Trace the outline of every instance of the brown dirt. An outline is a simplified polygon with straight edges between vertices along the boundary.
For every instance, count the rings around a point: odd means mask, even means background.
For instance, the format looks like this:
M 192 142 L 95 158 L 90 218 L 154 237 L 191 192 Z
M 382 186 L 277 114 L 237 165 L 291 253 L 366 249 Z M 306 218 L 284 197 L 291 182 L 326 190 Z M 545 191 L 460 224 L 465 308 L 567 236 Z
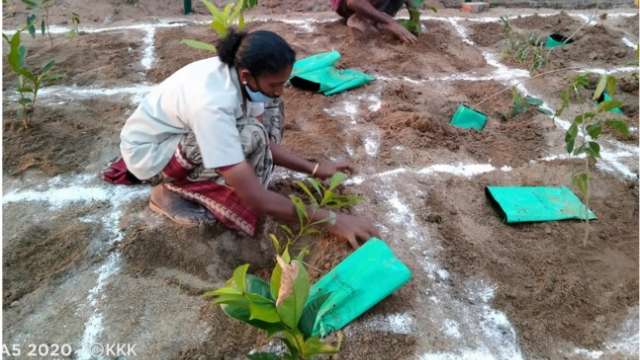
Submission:
M 207 26 L 185 26 L 177 28 L 160 28 L 156 30 L 155 38 L 156 50 L 156 60 L 147 74 L 147 79 L 152 83 L 158 83 L 160 82 L 184 66 L 192 62 L 216 55 L 202 50 L 194 49 L 179 42 L 184 39 L 190 39 L 213 43 L 216 38 L 215 33 Z
M 478 45 L 487 47 L 492 46 L 504 39 L 503 29 L 501 24 L 497 22 L 479 23 L 467 22 L 466 26 L 467 25 L 470 30 L 470 36 L 473 41 Z
M 125 83 L 138 83 L 144 80 L 144 73 L 140 64 L 142 40 L 142 32 L 133 31 L 127 32 L 111 32 L 103 34 L 81 34 L 72 39 L 61 36 L 55 36 L 52 47 L 47 39 L 40 36 L 32 40 L 26 35 L 21 36 L 27 49 L 27 64 L 33 69 L 38 69 L 53 59 L 56 63 L 51 73 L 64 76 L 55 82 L 57 84 L 99 87 L 121 85 Z M 3 65 L 3 89 L 15 87 L 16 78 L 5 61 Z M 6 44 L 2 47 L 6 51 Z
M 511 92 L 505 92 L 495 99 L 481 104 L 476 108 L 489 116 L 488 124 L 481 133 L 475 131 L 455 128 L 448 124 L 459 103 L 474 104 L 503 89 L 503 85 L 493 82 L 454 82 L 451 88 L 436 86 L 432 87 L 424 86 L 419 90 L 405 85 L 389 85 L 385 91 L 385 104 L 379 113 L 372 115 L 372 120 L 384 131 L 381 156 L 388 154 L 393 146 L 403 145 L 415 151 L 430 149 L 446 149 L 452 152 L 466 152 L 480 161 L 490 161 L 496 165 L 519 165 L 540 156 L 545 146 L 545 135 L 552 123 L 532 109 L 507 121 L 500 120 L 498 113 L 509 113 L 511 104 Z
M 421 78 L 435 73 L 454 72 L 461 72 L 476 68 L 480 68 L 486 65 L 484 59 L 478 50 L 462 42 L 449 25 L 439 21 L 426 21 L 427 32 L 419 37 L 417 44 L 410 46 L 404 45 L 389 35 L 383 34 L 367 37 L 351 30 L 341 21 L 326 23 L 314 24 L 316 30 L 312 32 L 305 32 L 298 29 L 294 29 L 289 25 L 273 22 L 266 24 L 262 24 L 258 27 L 278 32 L 283 37 L 294 46 L 299 58 L 315 53 L 324 51 L 337 50 L 343 55 L 338 63 L 339 67 L 360 69 L 366 72 L 388 74 L 400 74 L 414 78 Z M 367 55 L 367 61 L 363 62 L 362 57 Z
M 41 219 L 38 223 L 29 225 L 17 236 L 13 234 L 4 234 L 6 245 L 3 245 L 3 308 L 9 306 L 15 301 L 19 301 L 22 297 L 40 287 L 45 286 L 61 278 L 64 274 L 77 268 L 81 263 L 86 262 L 90 239 L 100 232 L 100 226 L 81 222 L 77 219 L 90 212 L 86 207 L 47 219 Z
M 591 66 L 622 66 L 634 62 L 634 50 L 626 46 L 622 41 L 623 34 L 599 24 L 594 26 L 587 27 L 580 31 L 575 37 L 575 42 L 566 46 L 554 49 L 551 53 L 550 64 L 552 68 L 561 68 L 578 65 L 587 64 Z
M 537 164 L 504 180 L 488 175 L 472 182 L 455 178 L 441 185 L 441 190 L 436 189 L 426 205 L 444 219 L 438 226 L 446 251 L 444 258 L 454 272 L 467 276 L 488 275 L 497 282 L 497 296 L 495 302 L 513 321 L 522 340 L 523 350 L 532 357 L 546 357 L 558 342 L 567 341 L 588 348 L 602 344 L 612 328 L 617 328 L 629 309 L 638 303 L 638 184 L 620 182 L 601 172 L 594 173 L 593 192 L 590 206 L 600 219 L 591 222 L 591 234 L 587 247 L 583 246 L 584 224 L 576 221 L 508 225 L 504 224 L 483 194 L 485 186 L 491 184 L 554 185 L 570 183 L 571 172 L 579 170 L 577 163 L 554 163 L 554 171 Z
M 534 15 L 511 20 L 512 25 L 522 29 L 533 30 L 543 30 L 549 33 L 553 32 L 566 33 L 568 32 L 567 36 L 574 32 L 583 23 L 563 12 L 553 16 L 544 16 Z
M 105 152 L 112 152 L 111 148 L 117 144 L 119 131 L 127 112 L 131 110 L 131 105 L 100 100 L 86 100 L 64 105 L 39 105 L 32 117 L 31 128 L 23 129 L 20 120 L 16 120 L 16 110 L 9 107 L 4 108 L 3 163 L 5 174 L 17 175 L 29 169 L 37 169 L 50 176 L 86 168 L 91 162 L 101 158 Z

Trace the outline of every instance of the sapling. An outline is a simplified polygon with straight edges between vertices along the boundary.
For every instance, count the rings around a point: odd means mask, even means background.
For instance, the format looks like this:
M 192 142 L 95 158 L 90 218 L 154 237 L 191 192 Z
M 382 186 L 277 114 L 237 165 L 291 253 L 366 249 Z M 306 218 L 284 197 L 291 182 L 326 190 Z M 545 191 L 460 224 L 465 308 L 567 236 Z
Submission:
M 244 12 L 245 11 L 257 5 L 257 0 L 238 0 L 234 3 L 228 3 L 222 10 L 207 0 L 201 0 L 203 4 L 207 7 L 212 17 L 210 27 L 217 35 L 220 39 L 226 37 L 230 29 L 234 27 L 241 31 L 245 27 Z M 210 52 L 216 52 L 215 47 L 209 43 L 192 39 L 182 39 L 181 43 L 193 48 Z
M 407 30 L 416 35 L 419 35 L 422 31 L 422 25 L 420 19 L 421 13 L 421 9 L 424 5 L 424 0 L 408 0 L 406 2 L 409 14 L 409 20 L 400 20 L 400 24 L 404 26 Z M 437 8 L 431 6 L 427 7 L 434 12 L 437 12 Z
M 608 111 L 622 106 L 622 102 L 613 98 L 616 94 L 617 82 L 612 75 L 601 75 L 591 100 L 597 101 L 606 91 L 612 98 L 601 102 L 591 111 L 584 112 L 576 116 L 565 134 L 565 141 L 566 151 L 572 156 L 584 156 L 584 170 L 578 172 L 572 176 L 572 182 L 584 200 L 584 208 L 585 234 L 582 245 L 586 246 L 589 236 L 589 206 L 590 198 L 591 166 L 595 164 L 600 157 L 601 146 L 597 141 L 601 134 L 604 127 L 608 127 L 626 136 L 630 133 L 628 127 L 624 120 L 610 118 Z M 587 85 L 586 75 L 581 75 L 572 81 L 569 87 L 561 93 L 562 104 L 555 116 L 560 116 L 573 100 L 580 100 L 579 90 Z
M 499 113 L 502 119 L 507 120 L 513 119 L 519 115 L 525 113 L 530 109 L 533 108 L 539 112 L 548 115 L 552 115 L 552 113 L 547 109 L 543 107 L 543 101 L 538 98 L 530 96 L 522 96 L 515 86 L 510 90 L 512 90 L 512 102 L 510 111 L 506 114 L 502 113 Z
M 308 273 L 305 267 L 304 258 L 309 251 L 305 248 L 292 258 L 289 250 L 301 237 L 321 233 L 317 226 L 329 220 L 312 221 L 308 210 L 314 211 L 322 207 L 337 209 L 353 206 L 360 201 L 361 197 L 354 195 L 343 195 L 337 192 L 338 187 L 346 180 L 346 175 L 338 171 L 329 181 L 329 185 L 325 186 L 320 180 L 309 178 L 295 183 L 305 194 L 309 204 L 305 204 L 302 198 L 295 195 L 290 196 L 295 206 L 298 220 L 298 230 L 294 232 L 291 228 L 285 225 L 280 225 L 286 239 L 286 245 L 274 234 L 270 234 L 276 253 L 276 264 L 271 274 L 269 283 L 255 276 L 247 274 L 248 264 L 237 267 L 231 278 L 226 282 L 224 287 L 205 293 L 204 297 L 213 299 L 213 304 L 220 304 L 224 312 L 229 316 L 247 323 L 266 332 L 268 336 L 280 338 L 287 347 L 288 353 L 283 355 L 271 353 L 249 353 L 248 358 L 254 360 L 286 360 L 309 359 L 322 354 L 336 354 L 339 350 L 343 338 L 339 335 L 337 346 L 312 335 L 313 326 L 321 306 L 327 300 L 329 293 L 308 303 L 306 301 L 311 287 Z
M 27 49 L 21 42 L 21 33 L 23 29 L 17 31 L 11 38 L 4 34 L 3 37 L 8 44 L 10 48 L 7 58 L 10 68 L 17 76 L 18 83 L 17 90 L 19 96 L 18 105 L 19 103 L 18 117 L 22 119 L 24 128 L 28 128 L 30 123 L 30 117 L 35 107 L 38 93 L 41 87 L 60 78 L 62 76 L 49 74 L 55 65 L 55 60 L 51 60 L 42 67 L 36 71 L 32 70 L 26 66 L 25 60 L 27 53 Z
M 52 46 L 53 42 L 53 38 L 49 30 L 49 15 L 50 9 L 54 4 L 54 0 L 21 0 L 27 7 L 27 9 L 31 10 L 31 14 L 27 18 L 27 29 L 31 36 L 35 38 L 36 32 L 36 26 L 39 26 L 42 35 L 47 35 Z

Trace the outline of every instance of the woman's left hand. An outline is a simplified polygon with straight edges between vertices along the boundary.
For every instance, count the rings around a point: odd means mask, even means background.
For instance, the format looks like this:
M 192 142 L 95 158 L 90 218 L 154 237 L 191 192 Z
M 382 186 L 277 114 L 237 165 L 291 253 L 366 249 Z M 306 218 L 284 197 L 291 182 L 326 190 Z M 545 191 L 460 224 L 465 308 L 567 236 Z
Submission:
M 347 171 L 352 172 L 353 168 L 349 162 L 345 160 L 339 161 L 324 161 L 320 162 L 318 168 L 316 172 L 315 177 L 319 178 L 323 180 L 329 178 L 339 171 Z

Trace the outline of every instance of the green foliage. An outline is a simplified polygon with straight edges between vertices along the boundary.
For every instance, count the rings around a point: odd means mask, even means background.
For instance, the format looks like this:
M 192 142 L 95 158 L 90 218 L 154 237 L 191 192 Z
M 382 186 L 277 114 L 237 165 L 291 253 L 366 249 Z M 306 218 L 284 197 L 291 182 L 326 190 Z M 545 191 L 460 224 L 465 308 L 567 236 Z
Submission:
M 507 41 L 505 47 L 502 51 L 503 58 L 511 59 L 517 63 L 527 66 L 528 71 L 535 72 L 543 68 L 548 62 L 548 54 L 543 47 L 544 38 L 538 34 L 532 33 L 525 35 L 514 31 L 508 19 L 504 15 L 500 20 L 503 32 Z
M 302 191 L 306 198 L 306 200 L 296 195 L 290 195 L 290 199 L 294 205 L 296 211 L 298 222 L 298 230 L 294 231 L 290 226 L 279 224 L 281 235 L 286 241 L 286 245 L 281 244 L 279 237 L 274 234 L 270 234 L 270 238 L 274 246 L 276 253 L 281 254 L 283 249 L 287 249 L 293 245 L 299 239 L 306 236 L 316 235 L 320 233 L 319 225 L 329 221 L 332 219 L 324 219 L 313 221 L 309 211 L 315 212 L 317 209 L 324 208 L 335 210 L 349 208 L 356 205 L 362 201 L 362 197 L 358 195 L 341 194 L 338 190 L 341 185 L 347 180 L 347 175 L 341 172 L 336 172 L 329 180 L 328 186 L 321 181 L 310 177 L 302 181 L 295 181 L 296 186 Z
M 420 35 L 422 28 L 420 20 L 421 13 L 420 9 L 424 7 L 424 0 L 410 0 L 406 2 L 409 15 L 409 20 L 399 20 L 400 24 L 404 26 L 407 30 L 416 35 Z M 434 12 L 437 12 L 437 8 L 431 6 L 427 7 Z
M 3 37 L 9 46 L 9 52 L 6 58 L 10 68 L 17 76 L 18 83 L 17 90 L 19 97 L 18 103 L 19 105 L 18 117 L 22 119 L 24 128 L 29 128 L 30 119 L 30 115 L 35 108 L 38 92 L 42 86 L 54 81 L 60 78 L 60 76 L 49 74 L 55 65 L 55 61 L 51 60 L 39 69 L 33 70 L 27 66 L 25 61 L 27 53 L 27 49 L 21 42 L 21 34 L 23 29 L 17 31 L 11 38 L 4 34 Z
M 305 330 L 309 328 L 308 323 L 314 321 L 320 304 L 316 300 L 304 306 L 310 290 L 310 281 L 303 263 L 297 260 L 291 260 L 286 256 L 280 257 L 272 273 L 271 287 L 263 280 L 247 273 L 249 265 L 245 264 L 235 269 L 232 276 L 226 283 L 224 287 L 205 293 L 203 297 L 212 299 L 213 304 L 219 304 L 227 315 L 264 331 L 270 336 L 274 336 L 281 339 L 288 348 L 289 353 L 282 356 L 270 353 L 256 353 L 248 355 L 249 359 L 259 360 L 284 359 L 309 359 L 322 354 L 333 354 L 339 351 L 340 343 L 336 346 L 331 345 L 317 337 L 310 336 L 310 331 L 301 331 L 298 325 L 304 321 Z M 291 287 L 283 299 L 278 298 L 283 295 L 279 288 Z M 325 296 L 321 301 L 327 300 Z
M 511 120 L 515 118 L 519 115 L 525 113 L 530 109 L 534 109 L 544 114 L 549 115 L 553 115 L 548 109 L 543 107 L 544 102 L 540 99 L 530 96 L 522 96 L 518 90 L 514 86 L 512 89 L 512 103 L 511 108 L 508 114 L 499 113 L 500 117 L 504 120 Z
M 245 26 L 244 11 L 257 5 L 257 0 L 238 0 L 234 2 L 226 4 L 224 8 L 219 8 L 208 0 L 201 0 L 203 4 L 207 7 L 212 17 L 210 27 L 217 35 L 220 39 L 227 36 L 232 26 L 239 30 L 243 30 Z M 215 48 L 212 44 L 192 39 L 183 39 L 181 43 L 193 48 L 210 52 L 215 52 Z
M 608 118 L 609 114 L 607 112 L 622 105 L 620 101 L 613 99 L 600 102 L 592 111 L 586 111 L 575 116 L 571 125 L 565 133 L 565 149 L 572 156 L 584 156 L 584 170 L 573 175 L 572 181 L 585 202 L 585 218 L 586 227 L 584 245 L 588 240 L 589 233 L 588 216 L 588 211 L 590 195 L 591 166 L 597 162 L 600 157 L 601 147 L 598 140 L 605 126 L 628 137 L 629 130 L 625 120 Z M 562 105 L 556 112 L 557 117 L 568 107 L 571 102 L 577 102 L 581 100 L 579 90 L 585 88 L 588 83 L 588 75 L 584 74 L 574 78 L 570 85 L 561 94 Z M 610 75 L 601 75 L 593 95 L 592 100 L 599 99 L 605 91 L 611 96 L 616 93 L 617 83 L 616 79 Z
M 72 38 L 78 35 L 79 33 L 80 17 L 78 13 L 72 12 L 70 19 L 71 21 L 71 28 L 68 34 L 68 38 Z

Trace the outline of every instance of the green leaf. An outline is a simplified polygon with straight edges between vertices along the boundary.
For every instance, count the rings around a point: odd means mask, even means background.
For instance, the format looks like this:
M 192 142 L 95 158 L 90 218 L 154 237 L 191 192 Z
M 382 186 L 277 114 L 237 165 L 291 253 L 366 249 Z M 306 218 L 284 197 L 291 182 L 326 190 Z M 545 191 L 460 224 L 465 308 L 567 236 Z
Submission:
M 213 17 L 218 17 L 222 15 L 222 12 L 213 4 L 207 0 L 201 0 L 201 1 L 207 8 Z
M 215 46 L 209 43 L 191 39 L 181 39 L 180 43 L 199 50 L 203 50 L 216 53 L 216 49 Z
M 543 104 L 543 100 L 530 96 L 526 96 L 525 99 L 528 104 L 534 106 L 539 106 Z
M 25 106 L 23 105 L 28 105 L 32 104 L 32 100 L 29 98 L 22 98 L 18 100 L 18 102 L 19 104 Z
M 309 276 L 303 264 L 295 260 L 290 263 L 298 267 L 298 274 L 294 281 L 292 293 L 282 301 L 282 303 L 277 307 L 277 311 L 283 323 L 292 328 L 297 328 L 299 320 L 302 314 L 310 288 Z
M 276 234 L 270 234 L 269 236 L 272 242 L 273 248 L 274 246 L 274 250 L 278 256 L 281 252 L 282 251 L 280 243 L 278 239 L 275 235 Z
M 595 140 L 596 139 L 598 138 L 602 131 L 602 126 L 599 122 L 597 123 L 588 125 L 586 128 L 587 132 L 591 138 Z
M 296 181 L 295 184 L 306 194 L 309 199 L 310 202 L 317 206 L 318 204 L 318 202 L 314 195 L 311 192 L 307 186 L 301 181 Z
M 590 141 L 587 144 L 585 151 L 591 158 L 596 159 L 600 157 L 600 146 L 598 143 Z
M 282 231 L 284 231 L 286 235 L 290 238 L 293 238 L 294 236 L 293 232 L 289 226 L 282 224 L 280 224 L 279 227 Z
M 298 223 L 301 225 L 308 221 L 308 216 L 304 202 L 298 196 L 294 195 L 290 195 L 290 198 L 295 208 L 298 220 Z
M 246 291 L 249 294 L 255 294 L 267 299 L 267 300 L 272 301 L 274 300 L 271 295 L 268 283 L 263 279 L 251 274 L 247 274 L 246 281 L 247 282 Z
M 282 268 L 278 265 L 280 264 L 276 263 L 271 275 L 270 282 L 270 289 L 271 297 L 276 300 L 279 292 L 282 274 Z
M 624 120 L 614 119 L 610 119 L 612 120 L 607 120 L 605 123 L 608 127 L 613 129 L 626 137 L 628 137 L 630 133 L 629 134 L 629 129 L 627 124 Z
M 599 99 L 607 86 L 607 80 L 608 76 L 606 75 L 601 75 L 593 95 L 593 99 L 594 101 Z
M 19 92 L 22 93 L 33 93 L 33 88 L 26 86 L 22 87 L 20 87 L 16 90 Z
M 323 354 L 334 354 L 338 352 L 339 348 L 322 341 L 317 337 L 311 337 L 305 341 L 303 349 L 303 353 L 305 357 L 310 358 L 316 355 Z
M 303 354 L 302 354 L 304 343 L 304 339 L 302 335 L 298 332 L 294 330 L 295 331 L 284 331 L 283 333 L 284 337 L 282 339 L 285 344 L 289 350 L 291 359 L 300 359 Z
M 624 104 L 620 101 L 615 99 L 611 99 L 611 100 L 601 102 L 598 107 L 598 111 L 601 112 L 605 112 L 618 108 Z
M 329 297 L 331 293 L 323 293 L 306 304 L 303 310 L 303 312 L 298 325 L 300 330 L 306 337 L 310 337 L 312 333 L 313 327 L 316 321 L 317 315 L 322 305 Z
M 577 136 L 578 130 L 577 124 L 574 122 L 567 131 L 565 135 L 565 139 L 566 149 L 570 155 L 573 151 L 575 145 L 575 141 Z
M 229 303 L 240 304 L 248 304 L 248 302 L 246 298 L 242 295 L 225 294 L 223 295 L 218 295 L 213 299 L 213 303 L 216 304 L 225 304 Z
M 613 76 L 607 76 L 607 80 L 606 87 L 608 95 L 612 97 L 615 96 L 617 89 L 617 81 L 615 77 Z
M 234 271 L 232 276 L 236 289 L 240 290 L 240 291 L 244 292 L 246 288 L 246 276 L 249 266 L 249 264 L 243 264 L 245 265 L 238 266 Z
M 50 60 L 49 62 L 42 67 L 41 74 L 46 74 L 55 64 L 55 60 Z
M 579 125 L 586 121 L 587 120 L 592 118 L 595 117 L 595 113 L 589 112 L 585 112 L 587 113 L 580 114 L 574 118 L 574 122 Z
M 280 323 L 270 323 L 255 319 L 250 319 L 250 315 L 249 304 L 248 303 L 244 304 L 226 304 L 220 305 L 224 313 L 233 318 L 242 321 L 260 329 L 267 331 L 270 336 L 278 332 L 287 329 Z
M 347 175 L 341 172 L 336 172 L 332 177 L 330 180 L 330 184 L 328 190 L 328 191 L 332 191 L 336 189 L 339 186 L 347 179 Z
M 211 24 L 211 28 L 215 31 L 218 36 L 218 37 L 223 38 L 227 36 L 228 32 L 228 28 L 226 23 L 222 21 L 217 20 L 213 20 Z
M 572 181 L 582 196 L 585 197 L 588 191 L 589 175 L 586 173 L 581 173 L 574 175 Z
M 280 318 L 277 312 L 273 303 L 257 303 L 251 302 L 249 305 L 250 316 L 249 320 L 258 320 L 263 321 L 269 323 L 276 323 L 280 322 Z
M 544 114 L 549 116 L 553 116 L 554 114 L 553 112 L 548 109 L 539 107 L 537 107 L 537 111 Z
M 323 197 L 324 189 L 321 182 L 316 179 L 309 177 L 305 180 L 309 182 L 316 192 L 319 198 L 321 198 Z
M 225 295 L 242 295 L 242 292 L 241 292 L 237 289 L 230 287 L 223 287 L 211 291 L 205 292 L 202 296 L 206 298 L 211 297 L 213 297 Z

